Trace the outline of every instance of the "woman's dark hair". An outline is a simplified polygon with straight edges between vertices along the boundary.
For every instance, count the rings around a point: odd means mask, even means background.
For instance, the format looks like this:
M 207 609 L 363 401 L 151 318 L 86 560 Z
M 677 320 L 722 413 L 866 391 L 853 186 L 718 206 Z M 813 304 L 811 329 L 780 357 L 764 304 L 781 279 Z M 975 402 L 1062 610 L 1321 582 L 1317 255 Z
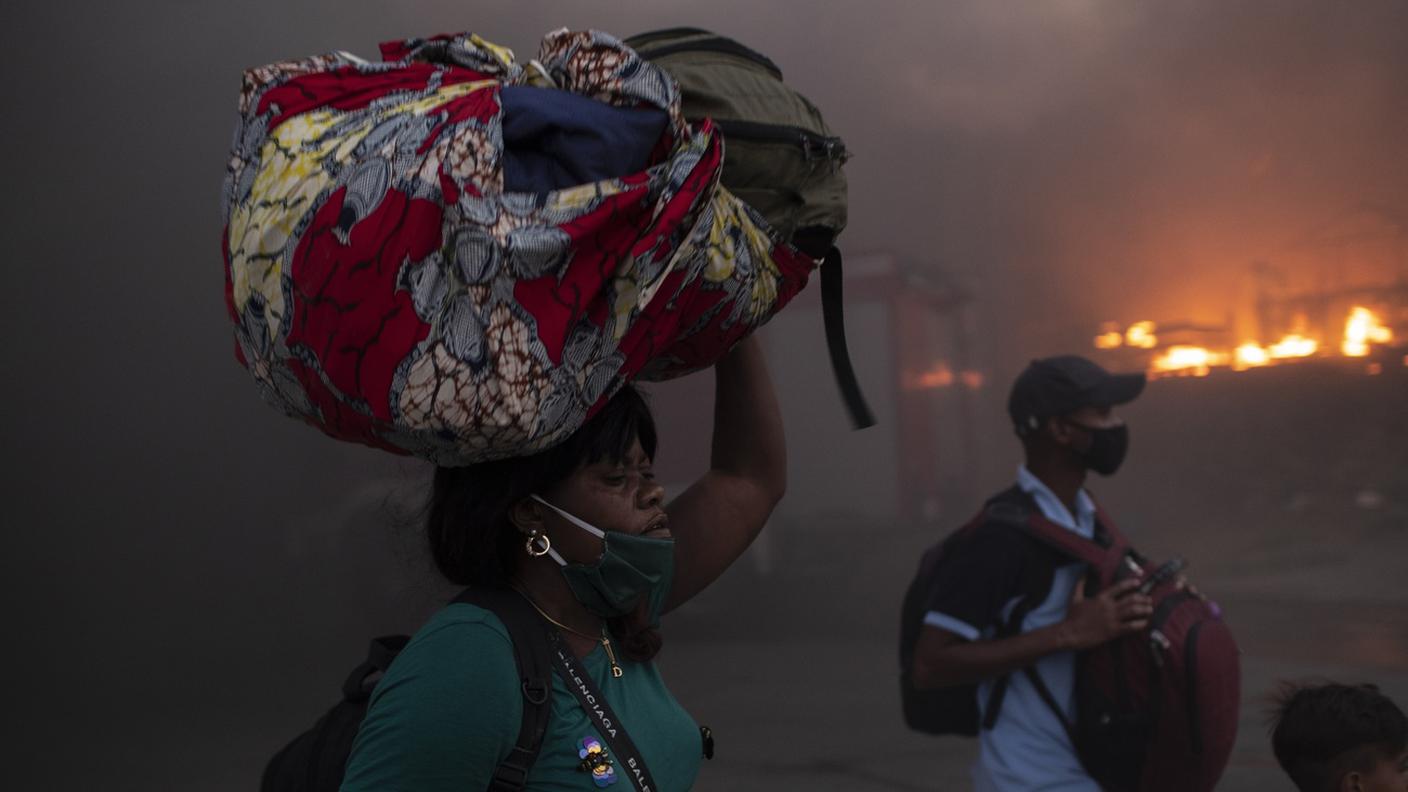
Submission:
M 639 391 L 629 384 L 610 399 L 606 406 L 561 444 L 529 456 L 492 461 L 461 467 L 438 467 L 434 475 L 427 512 L 427 536 L 432 559 L 442 575 L 454 584 L 480 588 L 507 588 L 524 553 L 524 538 L 508 517 L 512 506 L 530 495 L 547 491 L 582 467 L 604 460 L 614 463 L 624 460 L 633 442 L 638 439 L 645 453 L 653 459 L 657 443 L 656 429 L 647 402 Z M 657 634 L 627 617 L 610 621 L 610 626 L 626 654 L 636 660 L 650 659 L 661 645 Z

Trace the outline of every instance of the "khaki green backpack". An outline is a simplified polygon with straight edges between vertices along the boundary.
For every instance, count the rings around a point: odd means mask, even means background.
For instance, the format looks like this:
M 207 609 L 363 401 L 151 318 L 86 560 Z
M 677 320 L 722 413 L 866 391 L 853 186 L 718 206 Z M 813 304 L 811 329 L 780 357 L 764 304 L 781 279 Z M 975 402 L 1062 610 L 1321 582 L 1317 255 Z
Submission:
M 691 120 L 710 117 L 724 134 L 727 153 L 721 181 L 729 190 L 759 211 L 780 235 L 820 259 L 847 222 L 847 182 L 841 167 L 849 156 L 843 141 L 832 133 L 818 109 L 807 99 L 783 82 L 782 72 L 769 58 L 733 40 L 697 28 L 676 28 L 635 35 L 624 42 L 638 54 L 664 68 L 681 87 L 683 113 Z M 820 251 L 807 250 L 808 235 L 796 236 L 801 229 L 825 229 L 831 232 Z
M 875 423 L 858 387 L 846 349 L 841 297 L 841 256 L 834 243 L 847 222 L 847 183 L 842 167 L 850 156 L 842 139 L 832 133 L 816 106 L 784 82 L 781 71 L 769 58 L 729 38 L 696 28 L 675 28 L 639 34 L 626 39 L 625 44 L 669 73 L 681 88 L 682 109 L 687 119 L 711 118 L 725 137 L 725 157 L 721 184 L 758 211 L 781 237 L 812 257 L 821 259 L 822 295 L 828 345 L 841 393 L 857 427 Z

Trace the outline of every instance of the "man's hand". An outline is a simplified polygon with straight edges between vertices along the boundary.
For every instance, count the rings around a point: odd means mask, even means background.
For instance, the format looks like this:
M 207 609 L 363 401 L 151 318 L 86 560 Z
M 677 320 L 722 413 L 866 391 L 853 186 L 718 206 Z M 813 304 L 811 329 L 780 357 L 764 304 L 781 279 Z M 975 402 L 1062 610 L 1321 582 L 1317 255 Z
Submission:
M 1190 583 L 1185 575 L 1180 574 L 1175 581 L 1175 591 L 1187 591 L 1205 602 L 1207 598 L 1195 587 Z
M 921 629 L 915 650 L 912 681 L 917 689 L 933 689 L 990 679 L 1029 666 L 1043 657 L 1056 652 L 1088 649 L 1120 636 L 1146 629 L 1152 612 L 1152 598 L 1137 592 L 1138 580 L 1130 579 L 1114 586 L 1091 599 L 1085 599 L 1082 585 L 1076 585 L 1065 621 L 1008 637 L 973 641 L 944 629 L 927 625 Z
M 1146 629 L 1153 609 L 1151 597 L 1137 592 L 1138 580 L 1128 579 L 1115 584 L 1092 599 L 1086 599 L 1083 582 L 1076 585 L 1065 620 L 1061 624 L 1065 643 L 1073 650 L 1089 649 L 1124 635 Z

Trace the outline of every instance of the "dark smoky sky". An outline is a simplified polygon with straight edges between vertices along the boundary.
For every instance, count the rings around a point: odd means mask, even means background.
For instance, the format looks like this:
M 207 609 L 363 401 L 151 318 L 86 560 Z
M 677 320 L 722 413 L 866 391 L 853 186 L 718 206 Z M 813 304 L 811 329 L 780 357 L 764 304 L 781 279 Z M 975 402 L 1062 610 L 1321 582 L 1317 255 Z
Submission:
M 1312 273 L 1387 278 L 1408 268 L 1408 154 L 1408 5 L 1398 2 L 1131 3 L 1072 0 L 1038 3 L 625 2 L 339 2 L 10 3 L 3 13 L 5 123 L 3 217 L 9 276 L 5 298 L 8 448 L 19 452 L 9 481 L 30 517 L 91 509 L 87 532 L 112 519 L 132 520 L 130 473 L 154 471 L 168 499 L 228 498 L 249 485 L 230 473 L 231 462 L 253 469 L 304 431 L 265 412 L 232 359 L 220 291 L 219 190 L 242 68 L 336 48 L 372 55 L 382 39 L 470 28 L 530 56 L 542 32 L 561 24 L 622 32 L 691 23 L 727 32 L 770 54 L 851 145 L 851 225 L 843 240 L 851 251 L 889 251 L 914 266 L 941 269 L 975 292 L 974 319 L 989 339 L 980 362 L 991 367 L 1087 342 L 1094 324 L 1103 319 L 1220 318 L 1233 301 L 1250 261 L 1264 258 Z M 1388 243 L 1328 252 L 1318 240 L 1361 226 Z
M 978 364 L 991 367 L 1086 342 L 1098 320 L 1223 315 L 1249 262 L 1262 258 L 1321 273 L 1326 236 L 1363 226 L 1386 244 L 1335 252 L 1334 269 L 1386 279 L 1404 271 L 1408 195 L 1408 3 L 1386 1 L 1140 2 L 1069 0 L 1038 3 L 611 0 L 607 2 L 300 2 L 20 2 L 0 10 L 4 253 L 3 342 L 8 627 L 31 650 L 8 654 L 36 698 L 62 673 L 67 691 L 94 690 L 120 666 L 155 675 L 229 655 L 230 646 L 204 634 L 192 613 L 249 621 L 262 553 L 275 551 L 293 526 L 335 521 L 348 496 L 339 484 L 382 469 L 376 455 L 331 443 L 264 407 L 235 361 L 221 291 L 219 194 L 242 68 L 339 48 L 370 56 L 379 40 L 470 29 L 531 56 L 542 33 L 557 26 L 596 27 L 621 34 L 687 23 L 733 35 L 772 56 L 850 144 L 851 224 L 843 240 L 851 252 L 888 251 L 917 267 L 941 269 L 973 292 L 976 324 L 991 336 Z

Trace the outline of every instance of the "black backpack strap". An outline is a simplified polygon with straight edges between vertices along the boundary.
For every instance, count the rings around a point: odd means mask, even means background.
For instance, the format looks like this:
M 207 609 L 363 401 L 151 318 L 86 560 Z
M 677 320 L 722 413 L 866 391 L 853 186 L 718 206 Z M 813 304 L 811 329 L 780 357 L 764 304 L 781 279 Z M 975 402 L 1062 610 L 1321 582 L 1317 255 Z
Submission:
M 526 786 L 528 774 L 536 760 L 551 718 L 551 650 L 548 631 L 542 620 L 527 601 L 516 592 L 505 589 L 468 589 L 453 601 L 479 606 L 495 614 L 506 627 L 512 642 L 524 700 L 520 730 L 516 745 L 496 768 L 488 792 L 517 792 Z
M 1016 485 L 988 499 L 978 520 L 988 523 L 1002 524 L 1029 533 L 1029 521 L 1036 508 L 1031 496 Z M 982 729 L 989 730 L 995 727 L 1011 678 L 1011 671 L 996 680 L 990 692 L 982 721 Z M 1016 606 L 1009 618 L 999 629 L 996 638 L 1001 639 L 1020 634 L 1024 618 L 1036 606 L 1038 599 L 1029 593 Z
M 1060 706 L 1040 675 L 1037 668 L 1033 665 L 1025 667 L 1023 671 L 1037 691 L 1039 696 L 1056 717 L 1069 736 L 1073 746 L 1077 745 L 1075 726 Z
M 844 321 L 842 256 L 838 248 L 832 246 L 826 254 L 821 266 L 821 297 L 826 340 L 834 374 L 844 402 L 856 429 L 866 428 L 875 425 L 875 419 L 865 400 L 853 368 L 846 341 Z
M 366 681 L 375 674 L 385 673 L 399 652 L 405 647 L 409 640 L 408 635 L 388 635 L 373 639 L 370 643 L 367 659 L 353 670 L 342 686 L 343 697 L 345 701 L 352 702 L 360 701 L 369 697 L 371 690 Z
M 638 792 L 658 792 L 659 788 L 655 783 L 641 755 L 626 731 L 623 723 L 616 715 L 584 669 L 579 664 L 571 651 L 556 632 L 550 635 L 556 671 L 576 698 L 608 745 L 618 771 L 628 775 Z M 710 751 L 711 745 L 705 742 L 706 751 Z
M 997 523 L 1019 528 L 1025 530 L 1035 507 L 1028 494 L 1015 486 L 992 497 L 985 505 L 979 519 L 987 523 Z
M 1078 560 L 1089 562 L 1082 554 L 1090 552 L 1087 546 L 1099 548 L 1097 543 L 1085 539 L 1047 521 L 1035 506 L 1030 495 L 1014 486 L 989 500 L 985 507 L 984 519 L 1018 528 L 1039 541 Z M 1022 673 L 1031 681 L 1039 696 L 1057 718 L 1075 745 L 1075 726 L 1067 717 L 1035 667 L 1031 665 L 1022 669 Z M 991 729 L 995 725 L 1011 676 L 1010 672 L 997 680 L 990 694 L 984 716 L 983 729 Z M 1011 617 L 999 633 L 999 638 L 1019 634 L 1024 617 L 1036 605 L 1029 596 L 1015 608 Z
M 1007 689 L 1010 683 L 1011 673 L 1009 672 L 996 680 L 989 694 L 987 705 L 984 709 L 982 728 L 991 731 L 997 721 Z M 1019 601 L 1009 618 L 998 631 L 997 639 L 1007 638 L 1020 634 L 1023 621 L 1035 605 L 1032 598 L 1028 596 Z

